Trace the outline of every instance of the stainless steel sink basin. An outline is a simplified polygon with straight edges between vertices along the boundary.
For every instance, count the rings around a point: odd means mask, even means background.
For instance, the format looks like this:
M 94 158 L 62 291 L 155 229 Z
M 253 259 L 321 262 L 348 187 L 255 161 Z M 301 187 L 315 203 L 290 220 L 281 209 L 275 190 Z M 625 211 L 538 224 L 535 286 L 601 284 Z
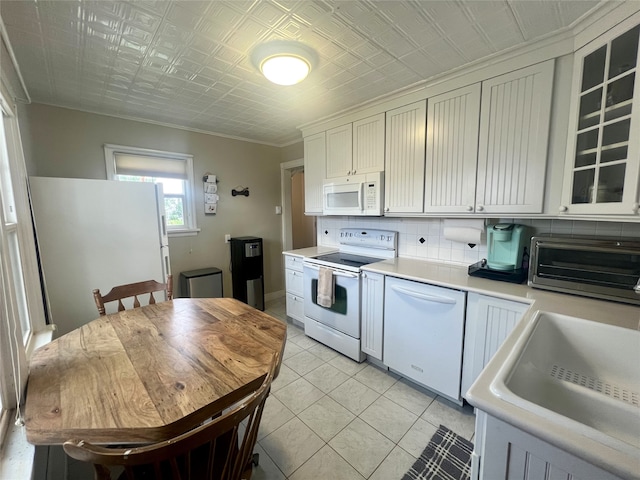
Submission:
M 640 331 L 633 330 L 546 312 L 538 312 L 510 353 L 490 386 L 492 393 L 504 400 L 530 412 L 548 418 L 561 427 L 636 458 L 640 457 Z

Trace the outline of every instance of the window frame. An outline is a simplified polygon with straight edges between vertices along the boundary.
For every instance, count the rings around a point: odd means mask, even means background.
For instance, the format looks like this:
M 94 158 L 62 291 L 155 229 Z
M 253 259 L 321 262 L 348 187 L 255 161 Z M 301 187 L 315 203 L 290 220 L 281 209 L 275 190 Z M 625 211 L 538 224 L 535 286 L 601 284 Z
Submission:
M 142 155 L 143 156 L 183 161 L 185 162 L 185 169 L 187 176 L 185 182 L 184 205 L 185 225 L 179 227 L 167 225 L 167 233 L 169 237 L 188 236 L 196 235 L 200 230 L 197 226 L 195 193 L 196 195 L 193 167 L 193 155 L 181 153 L 112 144 L 105 144 L 104 149 L 106 172 L 106 177 L 108 180 L 119 181 L 116 177 L 117 173 L 116 168 L 116 154 Z M 168 198 L 174 195 L 167 195 Z
M 4 92 L 0 91 L 0 163 L 0 183 L 3 187 L 4 195 L 0 195 L 0 377 L 0 394 L 2 401 L 0 412 L 0 452 L 7 440 L 5 436 L 10 426 L 10 420 L 19 402 L 23 400 L 28 374 L 28 362 L 33 350 L 51 340 L 53 327 L 46 325 L 35 240 L 31 217 L 28 192 L 27 175 L 15 106 L 7 101 Z M 8 242 L 15 242 L 13 248 Z M 12 366 L 15 362 L 17 370 Z

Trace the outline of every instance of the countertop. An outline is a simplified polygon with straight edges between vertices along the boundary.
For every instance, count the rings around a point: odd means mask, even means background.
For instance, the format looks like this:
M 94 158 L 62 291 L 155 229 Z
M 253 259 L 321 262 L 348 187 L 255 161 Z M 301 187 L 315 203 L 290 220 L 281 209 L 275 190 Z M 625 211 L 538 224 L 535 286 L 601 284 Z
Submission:
M 534 414 L 499 398 L 491 392 L 490 386 L 508 355 L 526 328 L 533 321 L 537 311 L 547 311 L 631 329 L 640 329 L 640 307 L 616 302 L 592 299 L 575 295 L 553 292 L 532 288 L 524 284 L 515 284 L 468 276 L 468 267 L 400 257 L 367 265 L 363 270 L 454 289 L 477 293 L 529 304 L 530 307 L 467 393 L 467 400 L 477 408 L 530 433 L 576 456 L 625 478 L 637 478 L 637 471 L 633 472 L 635 465 L 640 471 L 640 458 L 630 458 L 619 452 L 602 445 L 588 445 L 588 439 L 568 433 L 545 418 Z M 303 256 L 325 253 L 315 251 L 328 247 L 316 247 L 311 249 L 296 250 L 284 253 Z
M 633 329 L 640 329 L 640 307 L 616 302 L 592 299 L 584 297 L 532 288 L 524 284 L 515 284 L 469 276 L 467 267 L 398 257 L 364 266 L 363 270 L 465 291 L 477 293 L 530 304 L 529 314 L 538 310 L 548 311 Z

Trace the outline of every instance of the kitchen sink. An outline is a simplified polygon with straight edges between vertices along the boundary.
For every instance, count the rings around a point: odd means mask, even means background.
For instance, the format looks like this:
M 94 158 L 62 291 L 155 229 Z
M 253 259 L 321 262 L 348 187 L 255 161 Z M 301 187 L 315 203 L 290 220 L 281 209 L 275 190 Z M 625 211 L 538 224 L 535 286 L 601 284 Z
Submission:
M 561 428 L 591 439 L 599 443 L 634 456 L 640 455 L 640 331 L 623 328 L 567 316 L 545 312 L 537 312 L 532 322 L 528 325 L 490 385 L 492 393 L 503 400 L 552 421 Z

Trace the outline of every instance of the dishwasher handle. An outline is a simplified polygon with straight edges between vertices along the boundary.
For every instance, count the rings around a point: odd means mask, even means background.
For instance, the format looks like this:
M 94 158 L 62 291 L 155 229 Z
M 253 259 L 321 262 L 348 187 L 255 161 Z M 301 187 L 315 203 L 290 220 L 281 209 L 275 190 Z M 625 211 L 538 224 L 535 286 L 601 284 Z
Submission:
M 426 294 L 407 289 L 399 286 L 394 285 L 390 288 L 398 293 L 424 300 L 437 303 L 448 304 L 454 305 L 458 302 L 454 299 L 449 297 L 434 295 Z

